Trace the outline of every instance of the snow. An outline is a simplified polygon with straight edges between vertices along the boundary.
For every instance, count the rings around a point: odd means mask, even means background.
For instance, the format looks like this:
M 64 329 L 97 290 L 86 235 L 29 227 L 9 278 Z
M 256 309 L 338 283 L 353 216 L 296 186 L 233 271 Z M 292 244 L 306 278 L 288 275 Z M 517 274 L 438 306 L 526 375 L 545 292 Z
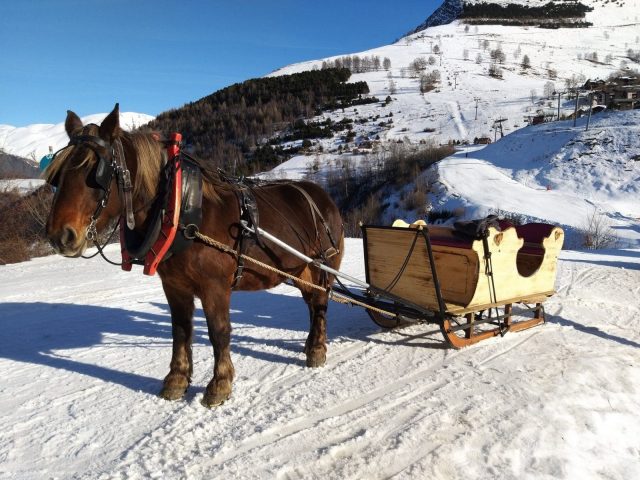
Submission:
M 557 100 L 543 96 L 546 82 L 553 82 L 557 90 L 564 91 L 566 80 L 574 76 L 586 79 L 606 78 L 617 70 L 624 60 L 630 68 L 638 69 L 639 65 L 628 58 L 627 50 L 640 50 L 640 0 L 626 0 L 623 8 L 595 1 L 585 0 L 595 11 L 587 13 L 587 20 L 595 25 L 585 29 L 554 29 L 493 25 L 467 25 L 457 20 L 447 25 L 437 26 L 405 37 L 392 44 L 361 52 L 345 53 L 362 57 L 378 56 L 391 59 L 391 69 L 352 74 L 350 82 L 366 81 L 373 96 L 383 100 L 389 93 L 389 74 L 396 85 L 397 93 L 391 95 L 394 101 L 386 107 L 363 105 L 342 112 L 337 118 L 347 117 L 354 118 L 393 112 L 394 127 L 381 133 L 382 142 L 408 137 L 412 141 L 429 138 L 439 142 L 446 142 L 451 139 L 473 141 L 474 137 L 491 136 L 494 120 L 505 117 L 504 132 L 512 132 L 526 125 L 525 117 L 533 115 L 540 109 L 556 109 Z M 418 78 L 410 78 L 407 68 L 416 58 L 435 57 L 436 63 L 427 67 L 427 72 L 439 69 L 442 79 L 436 90 L 420 95 Z M 274 76 L 321 68 L 323 61 L 332 61 L 344 55 L 289 65 L 269 74 Z M 502 80 L 489 76 L 490 52 L 499 46 L 506 56 L 504 63 L 498 66 L 504 71 Z M 561 114 L 573 113 L 574 104 L 562 97 Z M 520 67 L 525 54 L 530 58 L 531 68 L 525 70 Z M 585 55 L 597 52 L 599 61 L 586 60 Z M 434 134 L 424 134 L 424 127 L 436 129 Z M 476 120 L 476 96 L 479 106 Z M 475 63 L 478 55 L 482 58 L 481 63 Z M 551 71 L 556 71 L 557 78 L 552 78 Z M 548 2 L 536 0 L 536 4 Z
M 158 278 L 124 272 L 101 261 L 47 257 L 0 268 L 0 367 L 4 375 L 0 391 L 0 476 L 4 479 L 49 478 L 476 478 L 637 479 L 640 475 L 639 405 L 640 361 L 640 249 L 593 252 L 562 251 L 555 295 L 546 302 L 547 324 L 483 342 L 459 351 L 446 348 L 440 334 L 426 335 L 434 326 L 420 325 L 394 332 L 379 331 L 362 309 L 331 304 L 328 319 L 328 363 L 323 369 L 306 369 L 302 352 L 308 324 L 306 307 L 295 288 L 285 285 L 263 292 L 232 295 L 232 355 L 237 375 L 231 400 L 211 411 L 198 403 L 212 372 L 212 353 L 200 307 L 196 312 L 193 385 L 183 401 L 168 402 L 157 397 L 171 354 L 170 317 Z M 363 279 L 361 241 L 348 238 L 342 271 Z M 118 246 L 110 246 L 107 254 L 116 257 Z
M 64 122 L 56 124 L 37 124 L 21 127 L 0 124 L 0 148 L 8 153 L 31 159 L 38 162 L 44 155 L 48 154 L 50 145 L 56 151 L 66 145 L 69 140 L 64 127 Z M 150 122 L 154 117 L 146 114 L 131 112 L 120 112 L 120 125 L 127 131 Z M 93 123 L 100 124 L 108 113 L 99 113 L 81 117 L 83 124 Z
M 455 210 L 463 207 L 465 218 L 475 218 L 496 210 L 524 215 L 530 221 L 545 221 L 562 224 L 573 239 L 573 232 L 584 227 L 588 216 L 594 212 L 605 217 L 615 230 L 622 246 L 640 246 L 639 198 L 640 158 L 639 111 L 596 114 L 592 117 L 589 131 L 585 131 L 586 118 L 579 119 L 576 126 L 569 121 L 526 127 L 528 119 L 539 111 L 557 111 L 557 97 L 544 97 L 545 86 L 551 81 L 556 90 L 563 92 L 567 80 L 573 77 L 585 79 L 606 78 L 626 62 L 630 68 L 638 69 L 639 65 L 628 58 L 627 49 L 640 50 L 640 0 L 629 0 L 622 7 L 595 1 L 584 2 L 595 8 L 586 17 L 595 26 L 585 29 L 550 29 L 494 25 L 472 26 L 456 21 L 407 36 L 393 44 L 357 53 L 362 58 L 374 55 L 391 59 L 391 70 L 352 74 L 350 81 L 366 81 L 373 96 L 383 100 L 390 92 L 390 79 L 395 83 L 397 91 L 388 105 L 378 103 L 325 113 L 315 120 L 351 118 L 358 139 L 379 138 L 378 151 L 388 149 L 397 141 L 415 145 L 421 142 L 446 143 L 453 140 L 472 143 L 475 137 L 498 138 L 498 142 L 482 150 L 466 147 L 436 167 L 437 191 L 431 198 L 433 209 Z M 358 163 L 361 157 L 336 152 L 342 141 L 336 138 L 317 142 L 323 151 L 296 157 L 276 168 L 277 175 L 298 178 L 310 173 L 312 164 L 320 165 L 320 175 L 310 177 L 321 180 L 323 170 L 344 162 Z M 436 89 L 421 96 L 418 78 L 410 78 L 407 68 L 418 57 L 434 57 L 437 62 L 426 71 L 440 70 L 442 79 Z M 506 53 L 502 80 L 488 76 L 489 52 L 499 47 Z M 336 60 L 339 56 L 290 65 L 271 74 L 280 75 L 322 67 L 322 62 Z M 561 99 L 560 114 L 572 114 L 576 105 L 565 96 Z M 502 140 L 494 128 L 494 121 L 502 118 L 505 136 Z M 525 54 L 530 58 L 532 69 L 522 69 L 521 63 Z M 599 61 L 586 60 L 586 55 L 597 51 Z M 585 109 L 586 101 L 581 100 L 580 107 Z M 391 119 L 392 125 L 380 126 Z

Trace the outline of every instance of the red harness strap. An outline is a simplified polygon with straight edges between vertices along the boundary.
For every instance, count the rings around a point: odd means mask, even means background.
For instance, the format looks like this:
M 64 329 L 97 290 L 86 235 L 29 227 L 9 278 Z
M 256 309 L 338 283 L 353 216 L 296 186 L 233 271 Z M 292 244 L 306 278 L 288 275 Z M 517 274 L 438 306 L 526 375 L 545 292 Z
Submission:
M 180 161 L 180 143 L 183 136 L 179 133 L 173 133 L 170 137 L 170 142 L 167 148 L 168 158 L 168 162 L 175 162 L 175 176 L 166 211 L 162 219 L 162 224 L 160 232 L 153 245 L 145 256 L 143 273 L 150 276 L 155 274 L 158 266 L 171 246 L 175 238 L 178 228 L 180 216 L 182 193 L 182 173 Z M 133 262 L 127 251 L 123 232 L 126 225 L 121 220 L 121 231 L 120 235 L 122 258 L 122 269 L 126 271 L 131 271 Z

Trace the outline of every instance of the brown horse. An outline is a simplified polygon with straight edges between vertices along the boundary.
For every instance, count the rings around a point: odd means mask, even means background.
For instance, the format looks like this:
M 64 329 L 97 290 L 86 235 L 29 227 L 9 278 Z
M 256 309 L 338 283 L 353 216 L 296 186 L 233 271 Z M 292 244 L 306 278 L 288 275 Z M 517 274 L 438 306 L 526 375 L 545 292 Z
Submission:
M 152 133 L 129 133 L 122 131 L 119 125 L 118 104 L 99 126 L 91 124 L 84 126 L 76 114 L 68 110 L 65 127 L 72 142 L 58 154 L 45 173 L 48 181 L 58 186 L 46 227 L 49 241 L 60 254 L 70 257 L 80 256 L 89 244 L 90 223 L 100 230 L 126 210 L 122 193 L 104 196 L 105 187 L 117 191 L 116 178 L 112 177 L 101 190 L 96 184 L 96 168 L 103 159 L 112 160 L 119 150 L 123 153 L 126 166 L 130 171 L 133 185 L 132 196 L 136 230 L 143 235 L 149 222 L 149 206 L 156 195 L 161 170 L 166 160 L 163 144 Z M 231 290 L 260 290 L 274 287 L 284 280 L 277 274 L 247 263 L 238 284 L 232 289 L 238 262 L 234 256 L 196 241 L 187 249 L 162 262 L 158 270 L 171 313 L 173 349 L 169 372 L 164 381 L 160 396 L 171 401 L 182 398 L 191 382 L 194 297 L 201 299 L 214 354 L 214 374 L 204 393 L 203 404 L 208 407 L 219 405 L 231 396 L 234 369 L 230 357 L 231 328 L 229 310 Z M 321 188 L 310 182 L 274 182 L 252 187 L 257 203 L 261 227 L 309 257 L 322 260 L 333 269 L 339 269 L 343 248 L 343 227 L 337 207 Z M 200 232 L 234 249 L 238 248 L 241 234 L 238 186 L 221 178 L 216 172 L 206 172 L 204 179 Z M 269 242 L 250 238 L 244 241 L 246 254 L 314 284 L 329 287 L 333 278 Z M 328 292 L 301 286 L 300 290 L 310 312 L 310 330 L 304 347 L 307 367 L 323 366 L 326 359 L 326 316 Z M 331 249 L 330 235 L 325 230 L 332 233 L 338 244 L 328 259 L 323 255 Z M 102 201 L 104 208 L 95 209 Z

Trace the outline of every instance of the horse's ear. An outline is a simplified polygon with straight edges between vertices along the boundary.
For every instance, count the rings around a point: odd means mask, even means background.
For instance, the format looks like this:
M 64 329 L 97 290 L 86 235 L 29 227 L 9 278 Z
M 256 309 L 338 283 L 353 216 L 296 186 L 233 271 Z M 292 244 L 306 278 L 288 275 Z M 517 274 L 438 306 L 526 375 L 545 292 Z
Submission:
M 110 114 L 105 118 L 99 128 L 99 134 L 101 138 L 110 142 L 118 136 L 120 132 L 119 117 L 119 103 L 116 103 L 114 108 Z
M 67 110 L 67 116 L 65 122 L 65 129 L 70 139 L 74 134 L 75 132 L 83 127 L 82 121 L 73 111 Z

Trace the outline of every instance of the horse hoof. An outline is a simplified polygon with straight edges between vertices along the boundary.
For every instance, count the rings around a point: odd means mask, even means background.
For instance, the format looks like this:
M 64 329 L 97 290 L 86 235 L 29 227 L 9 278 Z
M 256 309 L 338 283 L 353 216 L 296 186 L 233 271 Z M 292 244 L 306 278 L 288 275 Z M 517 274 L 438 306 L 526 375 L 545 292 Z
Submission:
M 172 401 L 179 400 L 183 397 L 186 392 L 186 388 L 163 388 L 159 394 L 160 397 L 166 400 Z
M 307 357 L 306 362 L 306 366 L 311 368 L 315 368 L 322 367 L 325 365 L 326 361 L 326 356 L 324 356 L 319 358 L 315 358 Z
M 220 406 L 227 400 L 230 398 L 230 394 L 224 395 L 212 395 L 210 396 L 205 394 L 201 400 L 201 404 L 206 408 L 211 409 Z

